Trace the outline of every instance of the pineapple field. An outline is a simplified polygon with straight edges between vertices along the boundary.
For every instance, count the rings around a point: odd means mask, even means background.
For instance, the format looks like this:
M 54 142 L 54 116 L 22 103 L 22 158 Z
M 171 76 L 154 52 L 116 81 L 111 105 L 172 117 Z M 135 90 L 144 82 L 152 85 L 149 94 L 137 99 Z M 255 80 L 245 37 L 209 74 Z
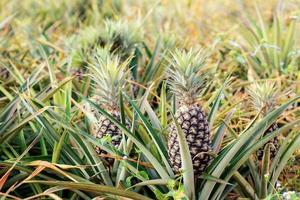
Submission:
M 253 1 L 239 0 L 137 0 L 0 0 L 0 199 L 25 200 L 42 199 L 77 199 L 190 200 L 300 200 L 300 28 L 300 0 L 257 0 Z

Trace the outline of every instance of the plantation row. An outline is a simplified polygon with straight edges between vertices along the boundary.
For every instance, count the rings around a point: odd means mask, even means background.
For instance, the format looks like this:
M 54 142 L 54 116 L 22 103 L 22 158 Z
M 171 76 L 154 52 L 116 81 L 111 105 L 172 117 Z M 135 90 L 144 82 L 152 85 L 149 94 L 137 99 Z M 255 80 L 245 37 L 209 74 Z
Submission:
M 244 2 L 236 3 L 223 0 L 226 6 L 220 13 L 227 12 L 223 25 L 205 18 L 204 13 L 223 8 L 217 3 L 208 3 L 200 13 L 198 3 L 181 1 L 102 1 L 64 0 L 60 2 L 26 0 L 21 2 L 4 0 L 0 5 L 0 194 L 3 199 L 186 199 L 214 200 L 225 199 L 299 199 L 300 184 L 299 180 L 300 108 L 300 78 L 298 24 L 299 4 L 276 2 L 271 12 L 262 12 L 262 5 Z M 246 13 L 237 13 L 235 6 L 241 6 Z M 215 26 L 216 30 L 208 29 L 202 33 L 202 28 Z M 235 27 L 234 32 L 228 28 Z M 271 4 L 266 6 L 271 10 Z M 229 30 L 221 31 L 225 27 Z

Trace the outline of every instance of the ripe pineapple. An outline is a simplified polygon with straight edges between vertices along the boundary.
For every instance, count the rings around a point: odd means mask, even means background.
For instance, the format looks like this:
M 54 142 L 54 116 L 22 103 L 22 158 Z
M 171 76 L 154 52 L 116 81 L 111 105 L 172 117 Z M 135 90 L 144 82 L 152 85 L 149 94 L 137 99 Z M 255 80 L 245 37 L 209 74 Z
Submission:
M 167 69 L 168 81 L 170 88 L 178 100 L 177 110 L 176 111 L 175 116 L 179 124 L 185 135 L 188 144 L 192 159 L 195 177 L 198 177 L 205 169 L 211 160 L 211 156 L 207 152 L 211 151 L 211 141 L 209 127 L 207 117 L 201 107 L 196 103 L 196 99 L 205 86 L 207 80 L 205 75 L 199 73 L 200 68 L 204 66 L 206 57 L 203 50 L 196 51 L 192 50 L 187 52 L 177 50 L 172 54 L 173 60 Z M 169 157 L 174 171 L 178 173 L 181 167 L 181 158 L 177 133 L 176 128 L 174 123 L 172 123 L 169 130 L 168 147 Z
M 258 112 L 260 112 L 260 117 L 263 117 L 273 110 L 276 104 L 276 100 L 278 96 L 278 92 L 274 84 L 266 81 L 267 82 L 260 83 L 256 83 L 252 85 L 248 88 L 248 92 L 251 97 L 251 99 L 253 106 L 257 111 Z M 279 141 L 277 136 L 267 143 L 269 143 L 273 144 L 273 145 L 270 150 L 270 157 L 272 160 L 275 156 L 279 147 Z M 278 129 L 278 126 L 276 122 L 275 122 L 264 132 L 263 136 L 264 136 Z M 262 147 L 262 148 L 257 151 L 257 154 L 258 160 L 262 160 L 264 148 L 266 144 Z
M 98 55 L 90 66 L 91 72 L 91 76 L 95 84 L 95 94 L 90 100 L 97 104 L 111 114 L 116 120 L 121 121 L 120 114 L 118 103 L 119 95 L 125 84 L 125 79 L 128 74 L 127 66 L 129 61 L 129 59 L 124 62 L 120 63 L 120 58 L 116 56 L 109 55 L 109 53 L 105 54 L 103 53 Z M 91 133 L 97 138 L 106 139 L 104 138 L 109 138 L 109 140 L 113 146 L 118 147 L 121 141 L 122 137 L 121 130 L 112 122 L 105 116 L 101 116 L 96 110 L 87 105 L 87 110 L 90 116 L 89 118 L 91 123 Z M 96 147 L 97 153 L 102 154 L 107 154 L 98 147 Z M 110 164 L 113 162 L 113 159 L 107 159 Z

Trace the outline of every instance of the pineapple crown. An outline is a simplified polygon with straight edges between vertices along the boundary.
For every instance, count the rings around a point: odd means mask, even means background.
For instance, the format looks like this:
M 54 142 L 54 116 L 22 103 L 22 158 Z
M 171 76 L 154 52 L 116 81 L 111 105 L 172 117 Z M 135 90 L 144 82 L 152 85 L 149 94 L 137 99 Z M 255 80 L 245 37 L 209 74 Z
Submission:
M 115 55 L 111 55 L 109 52 L 104 49 L 97 49 L 97 54 L 94 59 L 92 63 L 89 63 L 90 68 L 91 76 L 94 82 L 95 89 L 95 93 L 100 99 L 104 106 L 105 106 L 112 110 L 118 110 L 118 100 L 120 92 L 125 85 L 127 75 L 128 75 L 129 71 L 127 67 L 131 58 L 129 58 L 121 63 L 120 57 Z
M 205 86 L 207 79 L 207 74 L 200 73 L 200 69 L 205 65 L 207 54 L 203 49 L 197 50 L 192 49 L 188 51 L 180 50 L 176 49 L 175 51 L 171 53 L 172 58 L 169 62 L 171 63 L 167 69 L 166 73 L 168 76 L 168 82 L 172 91 L 178 98 L 180 103 L 189 104 L 193 104 L 198 96 L 203 90 Z
M 74 51 L 83 50 L 91 48 L 91 44 L 92 45 L 96 43 L 99 36 L 100 35 L 99 32 L 98 28 L 94 26 L 87 26 L 79 31 L 78 34 L 72 36 L 67 39 L 65 43 L 67 48 L 72 51 L 72 50 Z
M 174 49 L 177 43 L 178 39 L 177 39 L 175 34 L 166 32 L 164 32 L 159 35 L 161 39 L 162 49 L 166 50 L 169 49 Z
M 275 83 L 271 83 L 270 81 L 266 81 L 261 83 L 256 82 L 249 87 L 247 89 L 248 94 L 250 95 L 252 104 L 254 108 L 264 116 L 265 115 L 273 110 L 276 104 L 276 101 L 278 97 L 278 90 L 276 87 Z
M 141 25 L 140 19 L 134 22 L 129 22 L 125 20 L 121 20 L 117 21 L 108 20 L 106 21 L 105 22 L 105 31 L 102 35 L 103 40 L 108 43 L 109 43 L 114 46 L 118 45 L 125 49 L 127 49 L 142 41 L 143 31 L 142 33 L 141 27 L 140 29 Z
M 129 52 L 132 47 L 142 41 L 143 32 L 140 27 L 141 23 L 139 19 L 138 21 L 130 22 L 123 20 L 116 21 L 108 20 L 104 22 L 104 27 L 89 26 L 81 30 L 78 35 L 72 37 L 66 42 L 67 48 L 71 49 L 72 55 L 73 65 L 80 66 L 83 62 L 88 60 L 88 58 L 92 51 L 98 48 L 103 47 L 109 47 L 112 52 L 118 50 L 122 50 L 122 52 L 120 53 Z
M 78 44 L 81 48 L 85 49 L 86 48 L 90 48 L 90 46 L 94 44 L 97 40 L 99 36 L 99 32 L 96 27 L 92 26 L 89 26 L 84 29 L 80 31 L 78 38 Z
M 71 59 L 71 66 L 76 68 L 81 67 L 86 64 L 86 63 L 89 59 L 90 55 L 92 51 L 95 47 L 98 42 L 96 41 L 99 37 L 99 33 L 96 27 L 92 26 L 89 26 L 79 31 L 78 35 L 74 35 L 68 39 L 67 38 L 66 44 L 66 48 L 70 51 Z

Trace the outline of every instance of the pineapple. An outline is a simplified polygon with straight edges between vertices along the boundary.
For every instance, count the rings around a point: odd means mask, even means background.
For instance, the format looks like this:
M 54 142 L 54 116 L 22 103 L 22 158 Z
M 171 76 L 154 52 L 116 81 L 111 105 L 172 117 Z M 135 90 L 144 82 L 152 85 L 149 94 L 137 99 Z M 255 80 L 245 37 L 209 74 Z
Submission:
M 270 82 L 266 81 L 262 83 L 256 83 L 252 85 L 248 88 L 248 92 L 251 97 L 251 101 L 254 108 L 255 109 L 259 112 L 260 112 L 260 117 L 263 117 L 273 110 L 276 104 L 276 100 L 278 96 L 278 92 L 275 86 L 276 85 Z M 275 156 L 279 147 L 279 141 L 277 136 L 270 141 L 268 142 L 272 144 L 273 144 L 270 150 L 270 157 L 272 160 Z M 272 132 L 278 129 L 278 126 L 276 122 L 275 122 L 264 132 L 263 136 Z M 263 156 L 263 151 L 265 146 L 258 150 L 257 155 L 258 160 L 261 160 Z
M 201 108 L 201 106 L 196 103 L 196 100 L 205 87 L 207 79 L 207 76 L 200 73 L 200 68 L 204 66 L 206 57 L 204 51 L 202 50 L 197 51 L 193 50 L 186 52 L 177 50 L 172 54 L 173 60 L 167 69 L 168 81 L 170 88 L 178 100 L 175 116 L 179 124 L 185 135 L 189 148 L 192 160 L 195 177 L 199 177 L 211 161 L 211 157 L 208 153 L 211 149 L 211 143 L 210 132 L 207 117 L 205 113 Z M 181 166 L 181 158 L 177 133 L 174 122 L 170 125 L 168 141 L 168 150 L 170 161 L 173 169 L 177 174 L 180 170 Z
M 121 63 L 119 56 L 111 56 L 108 51 L 106 54 L 105 51 L 98 51 L 99 54 L 96 57 L 93 63 L 90 64 L 91 76 L 95 84 L 95 94 L 90 100 L 97 104 L 104 109 L 113 116 L 116 120 L 121 121 L 120 113 L 118 103 L 119 95 L 125 84 L 125 80 L 128 74 L 128 70 L 126 70 L 129 62 L 129 59 Z M 92 107 L 87 105 L 86 109 L 90 120 L 90 124 L 91 133 L 97 138 L 103 139 L 108 138 L 110 139 L 111 143 L 114 147 L 118 147 L 120 143 L 122 138 L 122 134 L 120 129 L 112 122 L 106 117 L 101 115 L 93 109 L 90 108 Z M 96 147 L 96 152 L 100 154 L 107 154 L 98 147 Z M 111 164 L 113 161 L 113 159 L 106 159 Z M 128 128 L 128 122 L 127 125 Z

